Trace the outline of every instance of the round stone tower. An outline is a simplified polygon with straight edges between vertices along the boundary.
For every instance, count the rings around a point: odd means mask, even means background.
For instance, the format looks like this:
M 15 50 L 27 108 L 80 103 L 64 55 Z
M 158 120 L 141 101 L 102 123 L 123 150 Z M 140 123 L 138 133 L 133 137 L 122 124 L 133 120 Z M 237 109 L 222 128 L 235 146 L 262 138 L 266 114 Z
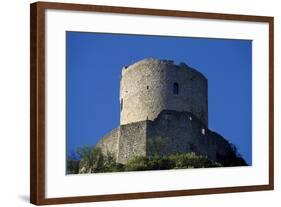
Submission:
M 144 59 L 129 66 L 122 69 L 122 76 L 120 86 L 120 105 L 121 109 L 120 124 L 121 125 L 147 120 L 154 120 L 162 110 L 170 110 L 192 112 L 204 124 L 208 127 L 208 92 L 207 79 L 199 72 L 183 63 L 177 65 L 173 63 L 173 61 L 153 59 Z

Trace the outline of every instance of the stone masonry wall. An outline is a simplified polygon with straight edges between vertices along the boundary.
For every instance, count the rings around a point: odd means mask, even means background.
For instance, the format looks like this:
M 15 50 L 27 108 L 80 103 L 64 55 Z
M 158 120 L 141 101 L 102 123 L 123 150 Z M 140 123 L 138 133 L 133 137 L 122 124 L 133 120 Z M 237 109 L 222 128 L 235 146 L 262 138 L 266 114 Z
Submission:
M 203 127 L 194 115 L 190 113 L 185 113 L 173 111 L 162 111 L 158 117 L 154 121 L 149 124 L 148 133 L 147 140 L 148 138 L 147 153 L 149 157 L 156 153 L 162 156 L 171 154 L 180 153 L 184 153 L 192 151 L 198 152 L 201 151 L 199 146 L 201 137 L 202 129 L 205 129 L 207 127 Z M 215 157 L 210 149 L 209 155 L 213 158 Z M 158 148 L 155 152 L 155 146 L 158 146 Z
M 103 154 L 109 151 L 114 154 L 117 159 L 117 162 L 125 164 L 127 161 L 135 156 L 146 156 L 161 155 L 159 156 L 181 153 L 195 152 L 196 154 L 208 156 L 208 158 L 217 161 L 217 155 L 223 156 L 227 155 L 232 149 L 228 141 L 218 134 L 209 130 L 196 116 L 189 112 L 181 112 L 170 110 L 163 110 L 155 120 L 151 121 L 144 121 L 123 125 L 113 130 L 101 139 L 97 146 L 102 148 Z
M 130 159 L 135 156 L 146 156 L 146 141 L 147 135 L 146 137 L 147 129 L 147 121 L 140 121 L 142 122 L 133 123 L 125 125 L 121 125 L 120 128 L 120 133 L 119 140 L 118 145 L 119 143 L 118 151 L 117 162 L 122 163 L 126 163 L 128 159 Z
M 96 147 L 97 147 L 101 148 L 102 152 L 106 155 L 109 152 L 113 154 L 115 158 L 117 158 L 118 150 L 118 143 L 120 135 L 120 127 L 119 127 L 110 131 L 109 133 L 102 137 L 96 145 Z
M 221 155 L 226 155 L 231 149 L 230 144 L 222 137 L 218 134 L 210 131 L 198 118 L 191 113 L 187 112 L 180 112 L 174 111 L 166 110 L 161 112 L 159 116 L 152 122 L 148 122 L 147 133 L 147 156 L 151 156 L 157 154 L 161 156 L 170 154 L 181 153 L 194 152 L 197 154 L 209 156 L 208 157 L 213 160 L 217 160 L 217 152 Z
M 207 79 L 202 74 L 186 65 L 182 63 L 176 66 L 172 61 L 152 59 L 144 59 L 122 70 L 122 77 L 120 87 L 120 98 L 121 108 L 120 125 L 147 120 L 154 120 L 162 110 L 171 110 L 191 112 L 201 120 L 206 125 L 208 125 L 208 102 Z M 176 82 L 178 85 L 178 94 L 174 94 L 173 90 L 173 86 Z
M 173 61 L 152 59 L 145 59 L 122 69 L 122 76 L 120 84 L 120 101 L 121 107 L 120 126 L 106 135 L 97 143 L 97 147 L 101 148 L 104 154 L 108 152 L 113 153 L 119 163 L 125 163 L 135 156 L 169 155 L 170 154 L 194 152 L 201 155 L 205 155 L 214 160 L 228 154 L 232 149 L 230 144 L 220 135 L 208 129 L 208 81 L 202 74 L 183 63 L 176 65 Z M 174 84 L 178 85 L 176 93 L 174 90 Z

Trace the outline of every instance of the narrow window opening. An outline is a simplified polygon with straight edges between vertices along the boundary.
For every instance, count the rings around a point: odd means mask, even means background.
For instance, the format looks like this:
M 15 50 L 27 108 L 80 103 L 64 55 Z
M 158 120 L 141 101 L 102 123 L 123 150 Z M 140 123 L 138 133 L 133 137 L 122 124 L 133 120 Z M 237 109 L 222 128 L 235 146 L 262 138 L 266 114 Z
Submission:
M 179 94 L 179 84 L 175 82 L 173 85 L 173 94 Z
M 123 99 L 122 97 L 120 105 L 121 111 L 123 110 Z
M 205 135 L 205 129 L 203 127 L 202 132 L 202 134 Z
M 147 91 L 149 88 L 149 86 L 147 86 Z

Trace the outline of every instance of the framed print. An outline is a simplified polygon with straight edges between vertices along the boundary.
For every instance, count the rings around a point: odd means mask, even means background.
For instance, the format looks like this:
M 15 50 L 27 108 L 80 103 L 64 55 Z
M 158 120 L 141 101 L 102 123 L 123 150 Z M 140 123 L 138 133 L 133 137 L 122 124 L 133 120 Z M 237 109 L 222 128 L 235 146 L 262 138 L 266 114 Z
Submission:
M 30 191 L 31 203 L 38 205 L 179 196 L 267 190 L 274 190 L 273 115 L 273 17 L 135 8 L 41 2 L 31 4 L 30 61 L 31 65 L 30 138 Z

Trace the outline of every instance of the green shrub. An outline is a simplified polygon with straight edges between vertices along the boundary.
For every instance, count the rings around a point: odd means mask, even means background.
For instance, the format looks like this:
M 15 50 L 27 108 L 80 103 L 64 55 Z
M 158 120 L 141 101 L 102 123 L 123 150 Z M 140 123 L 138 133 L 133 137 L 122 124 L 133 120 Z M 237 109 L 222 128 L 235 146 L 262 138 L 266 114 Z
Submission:
M 77 174 L 79 171 L 79 165 L 80 161 L 79 160 L 75 160 L 67 158 L 67 174 Z
M 170 155 L 172 156 L 168 157 L 175 162 L 175 167 L 173 167 L 177 169 L 188 168 L 198 168 L 217 167 L 221 167 L 222 165 L 209 159 L 205 156 L 197 155 L 193 152 L 190 153 Z
M 173 169 L 175 165 L 174 161 L 169 158 L 171 157 L 165 156 L 162 157 L 158 156 L 154 156 L 149 159 L 149 165 L 151 170 L 158 170 Z
M 80 159 L 72 157 L 68 157 L 67 162 L 67 173 L 89 173 L 112 172 L 133 171 L 156 170 L 174 169 L 197 168 L 220 167 L 225 166 L 224 163 L 220 163 L 212 161 L 205 156 L 200 155 L 196 155 L 194 152 L 181 154 L 180 153 L 167 156 L 160 156 L 155 154 L 150 157 L 140 156 L 136 156 L 131 159 L 125 164 L 117 163 L 115 156 L 111 153 L 103 154 L 101 148 L 88 147 L 84 147 L 77 150 L 77 154 L 79 155 Z M 239 158 L 235 158 L 237 159 L 235 163 L 243 163 Z M 234 163 L 233 159 L 231 163 Z M 230 158 L 234 159 L 233 157 Z
M 150 169 L 149 164 L 149 159 L 143 156 L 136 156 L 134 157 L 128 161 L 126 165 L 125 166 L 125 170 L 128 171 L 137 171 L 148 170 Z
M 104 156 L 100 148 L 85 147 L 83 148 L 79 148 L 78 151 L 77 151 L 81 158 L 82 158 L 79 164 L 79 173 L 87 173 L 102 172 L 104 167 Z
M 176 154 L 168 156 L 154 156 L 149 158 L 142 156 L 137 156 L 129 160 L 125 166 L 125 170 L 128 171 L 133 171 L 154 170 L 176 169 L 193 168 L 197 168 L 218 167 L 222 167 L 222 165 L 209 159 L 205 156 L 199 156 L 192 152 L 193 153 L 180 154 Z
M 79 164 L 80 160 L 76 153 L 73 150 L 67 157 L 67 161 L 66 159 L 67 165 L 67 174 L 77 174 L 79 171 Z
M 89 147 L 87 146 L 88 147 L 79 148 L 77 151 L 78 155 L 82 158 L 81 159 L 79 163 L 79 173 L 90 173 L 111 172 L 117 172 L 124 171 L 124 165 L 116 162 L 115 158 L 112 153 L 107 153 L 105 156 L 102 152 L 100 148 Z
M 104 161 L 103 166 L 104 164 L 103 171 L 106 172 L 117 172 L 124 171 L 124 165 L 120 163 L 117 163 L 115 158 L 113 154 L 108 152 L 106 156 L 103 158 L 105 158 Z

